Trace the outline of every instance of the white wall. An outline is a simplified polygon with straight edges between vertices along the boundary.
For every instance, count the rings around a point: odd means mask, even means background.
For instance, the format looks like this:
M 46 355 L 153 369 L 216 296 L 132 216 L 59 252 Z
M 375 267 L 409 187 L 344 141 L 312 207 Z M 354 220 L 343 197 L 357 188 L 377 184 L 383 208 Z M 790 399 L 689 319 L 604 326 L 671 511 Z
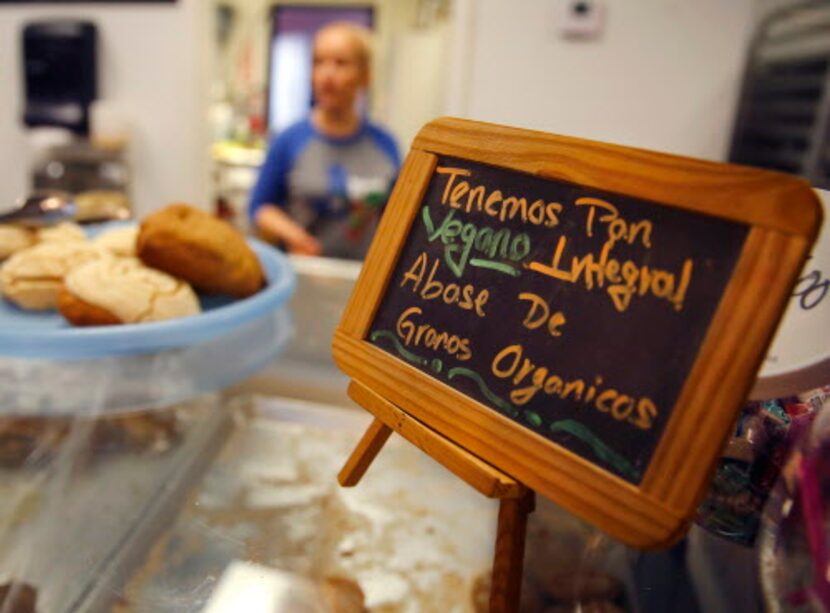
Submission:
M 415 18 L 407 19 L 405 14 L 392 21 L 393 33 L 388 37 L 387 44 L 380 50 L 386 54 L 386 73 L 378 88 L 385 97 L 386 104 L 380 115 L 397 138 L 403 155 L 408 150 L 412 140 L 423 125 L 438 116 L 447 114 L 446 103 L 449 80 L 449 68 L 446 59 L 451 42 L 450 37 L 451 31 L 449 19 L 437 18 L 417 27 Z
M 415 29 L 413 2 L 378 0 L 383 28 L 379 48 L 381 56 L 375 100 L 378 117 L 392 124 L 405 151 L 412 132 L 433 116 L 445 113 L 714 159 L 723 158 L 729 140 L 744 57 L 753 22 L 764 0 L 608 0 L 605 32 L 597 42 L 569 41 L 558 36 L 552 22 L 554 0 L 453 0 L 453 32 Z M 26 20 L 64 16 L 93 19 L 100 26 L 102 96 L 126 107 L 133 117 L 133 195 L 139 217 L 174 199 L 209 207 L 209 131 L 206 116 L 211 55 L 211 4 L 206 0 L 181 0 L 171 5 L 9 5 L 0 7 L 0 169 L 0 196 L 5 202 L 26 192 L 28 169 L 26 133 L 19 123 L 21 108 L 19 32 Z
M 564 40 L 554 28 L 554 0 L 458 0 L 464 20 L 462 32 L 469 39 L 466 52 L 455 51 L 455 81 L 467 81 L 466 91 L 456 94 L 450 110 L 471 118 L 712 159 L 723 159 L 727 151 L 748 44 L 756 14 L 756 0 L 606 0 L 605 31 L 597 41 Z
M 758 19 L 762 18 L 770 13 L 779 9 L 799 4 L 803 4 L 804 0 L 755 0 L 756 8 L 756 16 Z
M 13 5 L 0 7 L 0 73 L 4 82 L 0 93 L 0 198 L 6 201 L 24 193 L 28 187 L 29 160 L 26 132 L 20 122 L 22 99 L 20 28 L 30 20 L 64 17 L 90 19 L 98 24 L 100 57 L 99 84 L 101 97 L 123 106 L 129 114 L 133 130 L 131 157 L 134 178 L 132 190 L 137 215 L 141 216 L 173 200 L 182 200 L 208 207 L 208 134 L 206 130 L 208 17 L 205 0 L 179 0 L 174 4 L 133 4 L 117 6 L 102 4 L 80 4 L 68 6 Z

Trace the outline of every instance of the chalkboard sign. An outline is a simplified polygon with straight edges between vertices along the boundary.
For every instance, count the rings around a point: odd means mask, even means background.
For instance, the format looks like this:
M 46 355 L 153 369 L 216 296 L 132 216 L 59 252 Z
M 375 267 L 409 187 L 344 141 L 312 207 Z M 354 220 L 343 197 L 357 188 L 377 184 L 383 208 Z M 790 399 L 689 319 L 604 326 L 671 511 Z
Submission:
M 636 484 L 641 480 L 745 242 L 748 225 L 665 207 L 631 197 L 441 156 L 368 336 L 369 341 L 540 435 Z
M 334 341 L 335 360 L 346 373 L 452 441 L 629 544 L 648 548 L 666 543 L 681 534 L 753 378 L 820 222 L 820 208 L 806 183 L 778 174 L 454 119 L 442 119 L 425 126 L 414 143 Z

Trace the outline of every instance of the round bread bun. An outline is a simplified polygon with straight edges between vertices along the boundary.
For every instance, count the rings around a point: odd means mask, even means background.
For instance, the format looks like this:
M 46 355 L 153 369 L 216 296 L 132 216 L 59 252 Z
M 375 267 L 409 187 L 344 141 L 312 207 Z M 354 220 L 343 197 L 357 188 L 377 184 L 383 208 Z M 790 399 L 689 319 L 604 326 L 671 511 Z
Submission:
M 86 234 L 80 226 L 72 222 L 62 222 L 53 226 L 49 226 L 41 228 L 37 231 L 37 238 L 38 242 L 87 241 Z
M 71 324 L 79 326 L 106 325 L 149 322 L 178 318 L 197 314 L 201 311 L 197 296 L 187 283 L 157 270 L 144 266 L 138 259 L 112 257 L 89 262 L 72 270 L 65 278 L 58 299 L 58 310 Z
M 26 248 L 34 244 L 36 239 L 34 232 L 25 227 L 9 224 L 0 224 L 0 261 L 4 260 L 16 252 Z
M 222 294 L 243 298 L 256 293 L 264 284 L 264 275 L 256 255 L 247 244 L 243 236 L 231 226 L 207 213 L 185 204 L 172 204 L 145 219 L 141 225 L 137 242 L 137 256 L 146 264 L 189 282 L 194 288 L 205 293 Z
M 125 193 L 114 190 L 88 190 L 75 195 L 74 199 L 76 206 L 75 218 L 81 221 L 124 219 L 129 216 L 130 203 Z
M 86 241 L 71 241 L 44 242 L 17 252 L 4 262 L 0 270 L 0 289 L 4 298 L 24 309 L 33 310 L 48 310 L 56 308 L 58 291 L 66 274 L 75 267 L 93 260 L 109 257 L 106 252 Z
M 57 300 L 57 307 L 62 316 L 70 323 L 75 326 L 92 326 L 115 325 L 123 323 L 118 318 L 108 311 L 85 301 L 77 297 L 68 291 L 63 284 L 58 291 Z
M 127 257 L 134 257 L 136 254 L 136 243 L 139 229 L 137 225 L 130 225 L 132 226 L 119 227 L 104 231 L 95 238 L 93 242 L 97 245 L 118 256 Z

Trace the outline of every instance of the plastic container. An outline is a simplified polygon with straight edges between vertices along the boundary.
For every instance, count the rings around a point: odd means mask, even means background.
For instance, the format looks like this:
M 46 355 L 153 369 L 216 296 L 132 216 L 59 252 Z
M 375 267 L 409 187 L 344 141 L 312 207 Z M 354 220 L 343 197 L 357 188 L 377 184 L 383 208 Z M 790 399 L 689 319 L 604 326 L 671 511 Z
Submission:
M 293 292 L 296 283 L 293 269 L 285 256 L 261 242 L 252 240 L 251 245 L 261 260 L 269 285 L 252 297 L 238 301 L 202 299 L 203 313 L 197 316 L 155 323 L 73 329 L 57 314 L 35 314 L 22 311 L 6 303 L 0 304 L 0 415 L 61 414 L 120 411 L 169 405 L 203 393 L 218 390 L 245 378 L 269 363 L 277 354 L 290 336 L 292 327 L 288 310 L 282 307 Z

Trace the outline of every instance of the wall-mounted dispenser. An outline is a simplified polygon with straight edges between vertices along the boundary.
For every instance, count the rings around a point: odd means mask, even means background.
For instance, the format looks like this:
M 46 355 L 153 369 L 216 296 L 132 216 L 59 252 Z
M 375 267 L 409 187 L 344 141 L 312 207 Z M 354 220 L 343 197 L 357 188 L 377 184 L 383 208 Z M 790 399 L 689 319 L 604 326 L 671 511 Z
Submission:
M 33 22 L 25 26 L 22 35 L 22 52 L 25 95 L 23 122 L 28 126 L 53 126 L 62 127 L 85 136 L 89 130 L 89 107 L 97 95 L 97 33 L 95 24 L 86 21 L 58 20 Z

